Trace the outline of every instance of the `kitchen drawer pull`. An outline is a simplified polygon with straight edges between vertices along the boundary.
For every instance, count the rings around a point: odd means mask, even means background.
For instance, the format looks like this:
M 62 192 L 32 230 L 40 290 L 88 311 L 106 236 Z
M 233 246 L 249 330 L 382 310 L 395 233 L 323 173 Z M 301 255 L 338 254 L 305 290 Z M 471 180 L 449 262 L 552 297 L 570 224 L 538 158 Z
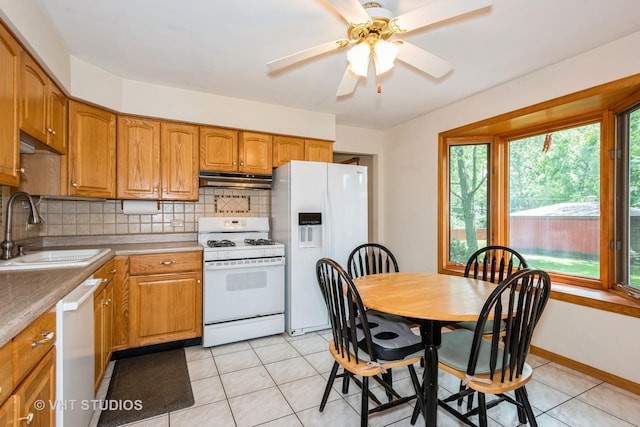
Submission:
M 170 261 L 160 261 L 159 264 L 162 265 L 171 265 L 176 263 L 176 261 L 172 260 Z
M 45 337 L 41 339 L 36 341 L 32 341 L 32 348 L 34 348 L 40 345 L 45 344 L 52 340 L 53 340 L 55 334 L 52 330 L 52 332 L 46 332 L 46 331 L 41 334 Z
M 106 278 L 102 278 L 102 279 L 101 283 L 105 283 L 109 281 L 110 280 Z
M 29 412 L 27 416 L 19 418 L 18 421 L 26 421 L 27 424 L 31 424 L 33 422 L 34 418 L 34 414 L 33 412 Z
M 114 274 L 116 273 L 116 269 L 111 269 L 113 270 L 110 270 L 106 273 L 110 274 Z

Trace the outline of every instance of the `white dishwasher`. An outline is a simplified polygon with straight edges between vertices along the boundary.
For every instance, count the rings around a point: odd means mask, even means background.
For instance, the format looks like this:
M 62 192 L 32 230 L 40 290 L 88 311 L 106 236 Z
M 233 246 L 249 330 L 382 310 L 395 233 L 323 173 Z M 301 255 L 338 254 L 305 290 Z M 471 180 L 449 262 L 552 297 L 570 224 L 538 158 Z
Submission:
M 89 403 L 94 397 L 94 366 L 95 360 L 93 295 L 102 280 L 91 278 L 87 279 L 56 304 L 57 323 L 56 378 L 56 425 L 67 427 L 88 427 L 93 413 L 93 408 Z

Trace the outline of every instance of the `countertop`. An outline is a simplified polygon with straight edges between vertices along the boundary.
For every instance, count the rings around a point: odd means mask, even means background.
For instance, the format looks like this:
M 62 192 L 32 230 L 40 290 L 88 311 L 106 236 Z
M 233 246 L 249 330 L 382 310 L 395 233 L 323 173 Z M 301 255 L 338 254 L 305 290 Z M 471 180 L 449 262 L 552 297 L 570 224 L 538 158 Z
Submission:
M 109 252 L 95 262 L 87 266 L 71 268 L 56 268 L 39 270 L 19 271 L 0 271 L 0 347 L 5 344 L 41 315 L 50 309 L 61 299 L 112 258 L 117 255 L 129 255 L 174 252 L 195 251 L 202 250 L 202 246 L 196 241 L 133 243 L 102 244 L 87 246 L 65 246 L 66 249 L 99 248 L 110 248 Z

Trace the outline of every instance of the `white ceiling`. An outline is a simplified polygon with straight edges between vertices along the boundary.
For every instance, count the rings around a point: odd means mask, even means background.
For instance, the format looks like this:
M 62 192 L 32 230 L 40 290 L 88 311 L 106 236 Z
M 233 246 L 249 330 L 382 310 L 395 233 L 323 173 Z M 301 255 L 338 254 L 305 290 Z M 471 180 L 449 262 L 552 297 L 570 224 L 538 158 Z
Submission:
M 376 94 L 376 77 L 361 78 L 353 95 L 337 99 L 335 94 L 347 64 L 345 49 L 328 53 L 274 74 L 268 74 L 266 62 L 330 41 L 346 38 L 347 23 L 323 0 L 40 0 L 73 55 L 123 78 L 319 112 L 336 114 L 337 124 L 376 129 L 391 127 L 479 92 L 640 30 L 640 0 L 494 0 L 491 8 L 408 33 L 401 38 L 451 62 L 454 70 L 438 81 L 399 61 L 392 71 L 382 76 L 382 94 Z M 386 7 L 399 15 L 428 4 L 433 0 L 382 0 Z

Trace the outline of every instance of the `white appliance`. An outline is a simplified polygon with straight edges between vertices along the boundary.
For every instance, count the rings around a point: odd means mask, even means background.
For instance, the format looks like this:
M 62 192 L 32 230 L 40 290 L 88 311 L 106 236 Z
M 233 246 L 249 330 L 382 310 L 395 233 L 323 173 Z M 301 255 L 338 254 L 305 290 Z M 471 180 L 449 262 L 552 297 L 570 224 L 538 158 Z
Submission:
M 93 412 L 91 402 L 94 398 L 94 369 L 95 357 L 93 296 L 102 279 L 91 278 L 87 279 L 56 304 L 56 312 L 57 319 L 56 384 L 56 425 L 67 427 L 85 427 L 89 425 Z
M 265 217 L 200 217 L 198 225 L 198 241 L 204 247 L 203 260 L 203 346 L 207 347 L 280 333 L 284 331 L 284 277 L 285 257 L 284 245 L 269 239 L 269 219 Z
M 316 278 L 315 265 L 319 258 L 330 257 L 346 268 L 348 254 L 358 245 L 368 241 L 367 187 L 367 168 L 363 166 L 317 162 L 292 161 L 274 170 L 271 195 L 272 237 L 285 243 L 287 261 L 286 278 L 285 329 L 292 336 L 330 327 L 326 309 Z

